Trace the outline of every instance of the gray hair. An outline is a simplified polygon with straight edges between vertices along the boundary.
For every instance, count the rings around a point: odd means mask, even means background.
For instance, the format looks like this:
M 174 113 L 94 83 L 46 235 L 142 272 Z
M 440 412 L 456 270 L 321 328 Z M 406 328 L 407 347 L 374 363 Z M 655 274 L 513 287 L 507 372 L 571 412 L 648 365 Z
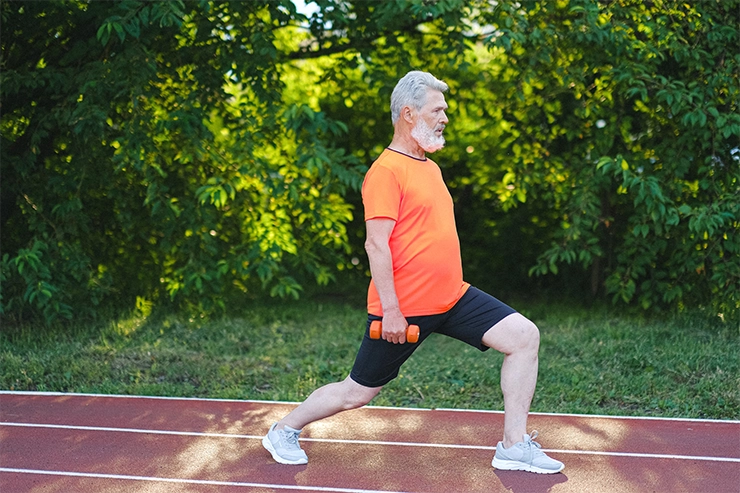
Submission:
M 426 94 L 428 88 L 442 92 L 446 92 L 449 88 L 446 83 L 438 79 L 429 73 L 420 71 L 410 71 L 404 77 L 399 80 L 392 93 L 390 106 L 392 123 L 395 125 L 400 117 L 400 113 L 403 107 L 410 106 L 418 110 L 426 103 Z

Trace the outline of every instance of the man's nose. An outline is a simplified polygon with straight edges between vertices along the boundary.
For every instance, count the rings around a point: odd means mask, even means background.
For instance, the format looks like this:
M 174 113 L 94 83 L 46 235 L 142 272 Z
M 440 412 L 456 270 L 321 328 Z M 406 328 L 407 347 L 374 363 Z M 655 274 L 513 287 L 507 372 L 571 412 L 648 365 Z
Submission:
M 449 121 L 445 112 L 443 111 L 441 112 L 441 116 L 440 123 L 441 123 L 446 125 L 448 122 Z

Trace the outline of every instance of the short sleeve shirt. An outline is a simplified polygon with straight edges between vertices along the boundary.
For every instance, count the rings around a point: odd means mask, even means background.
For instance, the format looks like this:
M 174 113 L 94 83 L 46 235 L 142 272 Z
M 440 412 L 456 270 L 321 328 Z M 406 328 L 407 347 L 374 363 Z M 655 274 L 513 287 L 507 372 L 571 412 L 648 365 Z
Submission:
M 448 311 L 463 295 L 469 286 L 463 279 L 459 240 L 454 219 L 454 205 L 437 164 L 430 159 L 417 159 L 387 148 L 374 163 L 366 174 L 362 189 L 365 219 L 388 218 L 396 222 L 389 241 L 393 264 L 394 281 L 401 312 L 405 317 L 440 314 Z M 382 308 L 375 284 L 371 281 L 368 293 L 368 312 L 382 317 Z

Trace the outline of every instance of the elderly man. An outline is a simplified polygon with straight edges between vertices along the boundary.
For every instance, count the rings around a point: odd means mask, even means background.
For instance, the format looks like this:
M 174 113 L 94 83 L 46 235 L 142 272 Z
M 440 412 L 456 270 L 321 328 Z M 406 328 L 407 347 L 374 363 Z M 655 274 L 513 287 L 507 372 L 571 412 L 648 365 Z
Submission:
M 492 464 L 496 469 L 521 470 L 539 473 L 558 473 L 564 464 L 547 456 L 526 430 L 529 409 L 536 385 L 538 366 L 539 331 L 533 323 L 502 302 L 464 282 L 459 242 L 454 219 L 454 205 L 437 164 L 426 156 L 444 147 L 443 131 L 448 122 L 444 93 L 449 87 L 427 72 L 411 71 L 399 81 L 391 95 L 391 113 L 394 130 L 393 140 L 367 172 L 362 189 L 367 235 L 365 244 L 372 276 L 368 294 L 368 318 L 366 332 L 350 375 L 343 381 L 326 385 L 316 390 L 300 405 L 270 428 L 262 443 L 278 463 L 305 464 L 309 460 L 297 441 L 303 427 L 313 422 L 369 403 L 385 385 L 398 375 L 399 369 L 426 337 L 435 332 L 461 340 L 483 351 L 493 348 L 505 354 L 500 376 L 505 410 L 503 440 L 498 442 Z M 410 323 L 420 327 L 419 343 L 406 342 L 406 330 Z M 370 339 L 369 326 L 376 320 L 382 321 L 382 339 Z

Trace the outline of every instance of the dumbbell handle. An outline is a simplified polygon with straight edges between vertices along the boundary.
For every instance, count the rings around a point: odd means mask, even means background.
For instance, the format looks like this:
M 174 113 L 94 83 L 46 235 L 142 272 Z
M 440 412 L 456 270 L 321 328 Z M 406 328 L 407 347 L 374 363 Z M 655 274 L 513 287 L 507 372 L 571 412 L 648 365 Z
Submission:
M 406 340 L 411 343 L 416 343 L 419 339 L 420 328 L 416 325 L 409 325 L 406 330 Z M 371 323 L 369 334 L 371 339 L 380 339 L 382 332 L 382 324 L 380 320 L 376 320 Z

